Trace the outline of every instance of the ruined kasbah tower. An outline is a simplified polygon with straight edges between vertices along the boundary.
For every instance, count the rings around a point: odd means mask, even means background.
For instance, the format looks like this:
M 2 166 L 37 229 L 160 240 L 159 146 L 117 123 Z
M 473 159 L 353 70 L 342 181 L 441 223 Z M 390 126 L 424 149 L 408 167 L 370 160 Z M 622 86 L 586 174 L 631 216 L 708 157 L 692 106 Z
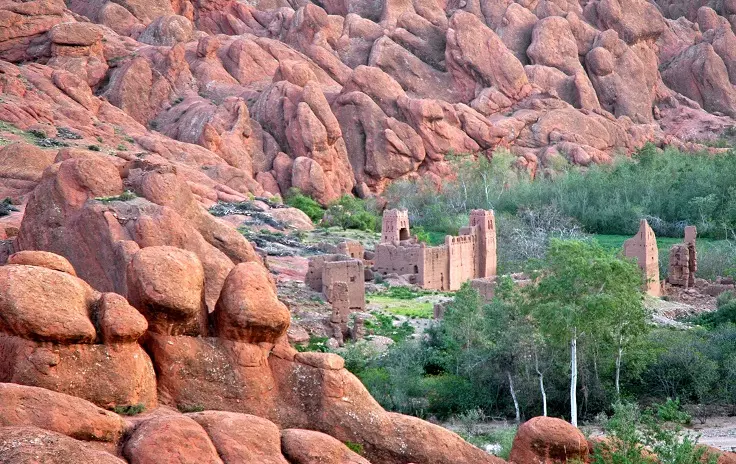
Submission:
M 635 236 L 629 239 L 624 242 L 624 255 L 631 258 L 636 258 L 639 266 L 644 273 L 646 281 L 645 288 L 647 293 L 652 296 L 658 297 L 662 295 L 659 274 L 659 261 L 658 250 L 655 233 L 646 220 L 641 220 L 639 230 Z
M 496 232 L 494 211 L 472 210 L 468 226 L 462 228 L 458 236 L 446 236 L 444 245 L 428 247 L 411 236 L 407 210 L 387 210 L 383 216 L 381 243 L 376 247 L 375 270 L 384 275 L 394 273 L 408 277 L 410 281 L 423 288 L 448 291 L 458 290 L 465 281 L 480 278 L 492 277 L 496 275 Z

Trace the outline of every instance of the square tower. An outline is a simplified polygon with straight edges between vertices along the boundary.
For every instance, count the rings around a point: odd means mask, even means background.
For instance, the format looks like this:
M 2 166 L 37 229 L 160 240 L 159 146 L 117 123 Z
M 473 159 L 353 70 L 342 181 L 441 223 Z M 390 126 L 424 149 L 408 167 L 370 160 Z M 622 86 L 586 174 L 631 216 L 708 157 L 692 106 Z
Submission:
M 473 210 L 470 215 L 469 224 L 470 228 L 475 229 L 477 236 L 476 267 L 476 278 L 492 277 L 496 275 L 497 268 L 496 235 L 495 216 L 493 210 Z
M 381 243 L 392 243 L 410 239 L 410 232 L 408 214 L 407 210 L 392 209 L 384 211 L 382 221 L 382 232 Z

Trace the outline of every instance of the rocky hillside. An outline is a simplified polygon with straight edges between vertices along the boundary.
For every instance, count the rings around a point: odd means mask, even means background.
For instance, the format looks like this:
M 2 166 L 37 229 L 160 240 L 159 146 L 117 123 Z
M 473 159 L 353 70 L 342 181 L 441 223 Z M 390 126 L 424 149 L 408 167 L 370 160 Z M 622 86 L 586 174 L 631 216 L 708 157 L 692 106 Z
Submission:
M 491 0 L 331 0 L 320 3 L 280 0 L 0 0 L 0 361 L 0 463 L 198 463 L 475 464 L 503 462 L 439 426 L 383 410 L 336 354 L 298 352 L 287 343 L 291 314 L 277 296 L 273 279 L 252 244 L 231 225 L 207 212 L 214 204 L 285 193 L 294 186 L 325 204 L 347 192 L 366 197 L 399 177 L 441 178 L 449 174 L 448 154 L 489 154 L 498 147 L 508 147 L 531 176 L 564 160 L 581 165 L 609 162 L 615 152 L 628 153 L 647 142 L 690 148 L 733 126 L 736 114 L 735 5 L 722 1 L 696 8 L 692 2 L 617 0 L 512 2 Z M 584 460 L 589 447 L 575 430 L 551 438 L 532 431 L 520 437 L 514 460 L 521 464 L 540 449 L 574 450 Z
M 266 0 L 247 2 L 232 0 L 36 0 L 0 2 L 3 32 L 0 41 L 0 126 L 4 143 L 23 139 L 41 147 L 80 147 L 99 151 L 127 161 L 140 160 L 174 168 L 202 203 L 237 200 L 248 194 L 285 193 L 292 185 L 324 203 L 348 192 L 363 196 L 381 190 L 394 178 L 417 176 L 438 179 L 450 173 L 444 157 L 449 153 L 489 153 L 497 147 L 509 147 L 531 174 L 559 163 L 561 157 L 579 165 L 609 161 L 615 152 L 628 153 L 648 141 L 690 148 L 734 124 L 736 113 L 736 38 L 732 30 L 736 9 L 730 2 L 705 2 L 625 0 L 555 1 L 428 0 L 402 1 L 333 0 L 312 3 L 301 0 Z M 34 149 L 26 164 L 7 154 L 0 157 L 0 197 L 25 194 L 54 156 Z

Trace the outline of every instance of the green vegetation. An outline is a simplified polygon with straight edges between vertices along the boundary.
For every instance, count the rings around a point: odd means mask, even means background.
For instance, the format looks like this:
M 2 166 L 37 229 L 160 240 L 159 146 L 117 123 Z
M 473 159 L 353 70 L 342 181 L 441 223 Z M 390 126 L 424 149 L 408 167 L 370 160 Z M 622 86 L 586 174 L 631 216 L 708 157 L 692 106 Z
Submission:
M 337 226 L 343 229 L 354 229 L 366 231 L 374 231 L 379 230 L 381 222 L 380 218 L 375 207 L 367 201 L 348 195 L 343 195 L 340 199 L 334 202 L 329 205 L 323 220 L 323 226 Z
M 4 200 L 0 201 L 0 217 L 9 215 L 12 212 L 16 212 L 19 210 L 14 206 L 13 205 L 12 200 L 9 198 L 5 198 Z
M 196 404 L 198 405 L 178 405 L 177 408 L 180 412 L 184 413 L 188 413 L 201 412 L 205 410 L 204 406 L 200 405 Z
M 432 318 L 434 304 L 428 301 L 416 301 L 412 298 L 393 297 L 387 292 L 368 294 L 366 303 L 380 305 L 382 310 L 389 313 L 414 318 L 423 318 L 428 319 Z
M 611 165 L 598 165 L 583 169 L 562 165 L 557 176 L 531 180 L 528 174 L 512 167 L 515 157 L 504 151 L 497 151 L 490 160 L 485 157 L 459 156 L 451 159 L 456 176 L 444 182 L 438 191 L 436 185 L 426 180 L 395 182 L 385 194 L 389 207 L 408 208 L 412 227 L 421 227 L 422 238 L 432 244 L 440 243 L 444 234 L 456 234 L 459 227 L 465 225 L 472 209 L 493 209 L 497 216 L 499 272 L 516 272 L 529 258 L 540 258 L 552 238 L 581 238 L 594 233 L 603 246 L 617 246 L 637 231 L 640 219 L 647 219 L 660 240 L 660 251 L 665 254 L 672 243 L 680 241 L 685 225 L 697 225 L 700 243 L 708 243 L 699 257 L 701 276 L 711 278 L 723 274 L 736 259 L 735 246 L 729 241 L 736 238 L 736 151 L 716 155 L 683 153 L 669 148 L 662 151 L 649 144 L 629 158 L 620 157 Z M 705 242 L 702 237 L 721 241 Z
M 390 338 L 395 342 L 402 342 L 407 339 L 410 335 L 414 333 L 414 329 L 407 321 L 397 326 L 394 324 L 395 316 L 378 313 L 374 314 L 376 321 L 368 320 L 365 321 L 365 327 L 368 334 L 371 335 L 384 336 Z
M 709 313 L 704 313 L 697 317 L 694 322 L 700 325 L 712 328 L 726 324 L 736 324 L 736 295 L 731 291 L 727 291 L 718 296 L 717 301 L 717 310 Z
M 137 196 L 133 191 L 127 190 L 119 196 L 101 197 L 95 198 L 95 200 L 99 201 L 105 204 L 110 203 L 116 201 L 128 201 L 137 198 Z
M 658 463 L 679 464 L 716 464 L 717 456 L 709 453 L 706 447 L 697 444 L 698 437 L 682 431 L 679 425 L 658 417 L 656 411 L 646 410 L 642 413 L 636 403 L 617 403 L 612 406 L 614 412 L 611 418 L 605 421 L 606 440 L 598 442 L 593 455 L 593 464 L 654 464 Z
M 295 345 L 296 351 L 305 352 L 328 352 L 329 350 L 326 343 L 328 339 L 327 337 L 321 337 L 311 336 L 309 341 L 307 345 Z
M 125 405 L 115 406 L 112 411 L 120 415 L 132 416 L 140 414 L 145 410 L 145 406 L 140 403 L 139 404 L 129 405 Z
M 287 194 L 285 202 L 287 205 L 298 209 L 305 213 L 314 223 L 319 223 L 322 219 L 325 211 L 320 204 L 311 198 L 303 194 L 297 188 L 291 188 Z
M 344 443 L 347 448 L 356 453 L 360 455 L 364 454 L 362 453 L 364 448 L 362 444 L 349 441 L 347 441 Z

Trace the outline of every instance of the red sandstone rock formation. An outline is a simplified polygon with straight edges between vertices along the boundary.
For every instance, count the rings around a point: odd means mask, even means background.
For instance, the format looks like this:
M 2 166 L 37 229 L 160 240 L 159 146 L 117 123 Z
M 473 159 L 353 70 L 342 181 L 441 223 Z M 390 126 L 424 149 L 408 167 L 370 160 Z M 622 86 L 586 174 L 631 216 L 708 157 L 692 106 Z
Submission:
M 508 145 L 532 175 L 553 151 L 577 164 L 606 163 L 617 148 L 629 152 L 648 141 L 685 147 L 703 135 L 734 124 L 736 112 L 733 12 L 717 1 L 699 9 L 673 0 L 659 0 L 661 12 L 644 0 L 553 3 L 465 2 L 372 5 L 355 0 L 300 5 L 270 0 L 247 4 L 230 0 L 83 1 L 37 0 L 22 2 L 13 0 L 2 4 L 4 33 L 0 38 L 1 120 L 76 148 L 94 147 L 126 162 L 138 157 L 174 168 L 192 186 L 197 200 L 204 204 L 242 199 L 248 194 L 284 194 L 293 185 L 326 203 L 345 193 L 367 194 L 384 189 L 388 180 L 423 174 L 447 176 L 446 153 L 478 153 Z M 26 147 L 23 164 L 12 154 L 21 147 L 5 148 L 0 155 L 0 195 L 24 200 L 52 159 L 49 151 Z M 10 140 L 23 140 L 16 131 Z
M 561 156 L 578 165 L 610 162 L 614 150 L 629 152 L 648 141 L 691 148 L 705 134 L 733 125 L 736 112 L 734 37 L 736 10 L 730 2 L 713 2 L 700 8 L 681 0 L 656 0 L 660 9 L 643 0 L 596 0 L 588 2 L 392 1 L 331 0 L 317 4 L 267 0 L 246 3 L 232 0 L 11 0 L 0 2 L 0 136 L 11 143 L 0 150 L 0 198 L 10 197 L 21 209 L 0 231 L 0 312 L 0 461 L 44 460 L 61 455 L 74 462 L 293 462 L 470 463 L 499 462 L 446 430 L 413 418 L 385 412 L 334 355 L 294 352 L 285 340 L 290 318 L 252 246 L 235 230 L 204 210 L 218 201 L 243 201 L 249 194 L 272 195 L 297 187 L 325 203 L 349 193 L 367 195 L 402 177 L 439 178 L 448 174 L 446 154 L 510 148 L 531 175 Z M 559 455 L 560 446 L 583 458 L 577 435 L 559 425 L 560 435 L 537 435 L 532 425 L 523 426 L 512 456 L 519 462 Z M 140 405 L 148 409 L 146 415 L 127 421 L 99 408 Z M 362 443 L 365 457 L 356 456 L 339 443 Z M 168 408 L 221 410 L 183 415 Z
M 296 352 L 286 341 L 290 313 L 276 297 L 275 283 L 242 236 L 218 229 L 193 198 L 189 188 L 170 167 L 151 166 L 138 160 L 116 166 L 95 153 L 58 162 L 47 169 L 41 182 L 30 195 L 19 237 L 11 243 L 19 250 L 0 269 L 0 380 L 0 404 L 14 409 L 0 419 L 9 436 L 42 444 L 42 452 L 78 454 L 83 462 L 243 462 L 240 457 L 251 452 L 265 457 L 258 462 L 306 462 L 459 463 L 501 462 L 446 430 L 415 418 L 384 412 L 337 354 Z M 116 415 L 99 410 L 92 404 L 105 408 L 142 406 L 147 413 L 123 426 Z M 226 411 L 182 415 L 156 404 L 187 410 L 197 409 Z M 362 444 L 365 457 L 357 456 L 341 444 L 348 441 Z M 0 459 L 27 451 L 21 446 L 0 448 Z M 116 197 L 127 186 L 141 196 Z M 98 448 L 109 452 L 103 457 L 92 457 Z M 64 413 L 74 414 L 74 423 Z
M 555 464 L 573 461 L 586 462 L 589 452 L 587 440 L 583 434 L 574 426 L 560 419 L 548 417 L 536 417 L 524 423 L 519 429 L 513 443 L 509 461 L 514 464 Z

